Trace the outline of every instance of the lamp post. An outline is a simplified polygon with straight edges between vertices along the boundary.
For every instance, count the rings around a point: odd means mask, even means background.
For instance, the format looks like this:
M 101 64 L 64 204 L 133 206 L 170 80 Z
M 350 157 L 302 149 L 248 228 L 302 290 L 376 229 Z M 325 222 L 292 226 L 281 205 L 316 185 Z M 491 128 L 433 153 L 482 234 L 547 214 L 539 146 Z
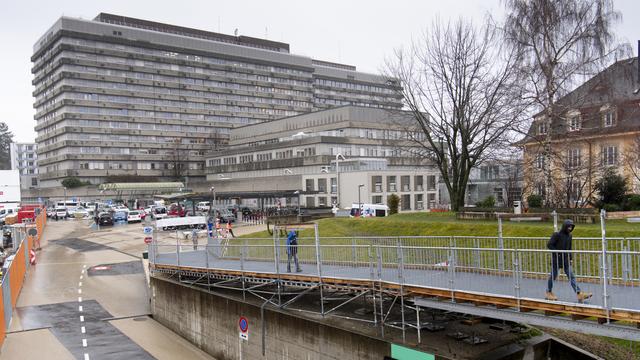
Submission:
M 213 216 L 213 209 L 215 201 L 215 188 L 213 185 L 210 189 L 211 195 L 212 193 L 212 198 L 209 211 L 210 216 Z
M 65 187 L 63 187 L 64 191 L 64 199 L 65 205 L 66 207 L 67 197 L 67 192 L 66 194 L 67 188 Z
M 301 211 L 301 191 L 299 190 L 297 190 L 293 193 L 297 195 L 298 195 L 298 217 L 300 221 Z
M 344 156 L 340 153 L 339 153 L 337 154 L 336 155 L 336 183 L 337 187 L 336 192 L 337 203 L 338 209 L 340 206 L 340 185 L 339 166 L 339 161 L 341 157 L 343 161 L 346 160 Z
M 361 195 L 361 188 L 365 186 L 364 184 L 359 184 L 358 187 L 358 214 L 361 218 L 362 216 L 362 212 Z

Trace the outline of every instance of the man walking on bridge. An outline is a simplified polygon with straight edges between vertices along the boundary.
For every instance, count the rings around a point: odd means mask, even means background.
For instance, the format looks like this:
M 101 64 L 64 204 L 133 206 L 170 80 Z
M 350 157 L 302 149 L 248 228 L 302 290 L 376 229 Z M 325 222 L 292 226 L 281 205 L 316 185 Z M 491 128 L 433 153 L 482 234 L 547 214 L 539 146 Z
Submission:
M 296 270 L 296 272 L 303 272 L 299 265 L 297 254 L 298 243 L 297 242 L 297 236 L 296 231 L 292 230 L 288 233 L 287 240 L 287 253 L 288 257 L 287 266 L 287 272 L 291 272 L 291 260 L 293 257 Z
M 552 252 L 552 267 L 548 282 L 547 290 L 545 298 L 548 300 L 558 300 L 557 296 L 552 291 L 553 283 L 558 277 L 559 268 L 562 267 L 567 277 L 569 278 L 570 284 L 577 295 L 579 303 L 591 297 L 592 293 L 582 291 L 577 284 L 576 280 L 571 268 L 573 259 L 573 254 L 569 252 Z M 572 232 L 575 226 L 572 220 L 568 219 L 564 221 L 561 231 L 553 233 L 547 245 L 548 249 L 553 250 L 569 251 L 572 250 Z

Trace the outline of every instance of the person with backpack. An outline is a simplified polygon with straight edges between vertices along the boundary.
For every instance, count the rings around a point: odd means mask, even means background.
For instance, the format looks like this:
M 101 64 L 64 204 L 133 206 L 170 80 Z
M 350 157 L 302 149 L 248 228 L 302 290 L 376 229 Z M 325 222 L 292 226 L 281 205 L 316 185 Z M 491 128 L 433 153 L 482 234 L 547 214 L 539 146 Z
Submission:
M 297 249 L 298 245 L 297 240 L 297 235 L 295 231 L 291 230 L 288 235 L 286 244 L 287 246 L 287 255 L 288 259 L 287 264 L 287 272 L 291 273 L 291 259 L 293 258 L 296 269 L 296 272 L 303 272 L 299 265 L 297 254 Z
M 545 299 L 554 301 L 559 299 L 552 291 L 553 287 L 553 282 L 558 278 L 559 268 L 562 268 L 569 280 L 571 286 L 576 293 L 579 303 L 591 297 L 593 293 L 581 291 L 577 283 L 571 268 L 573 259 L 573 254 L 569 252 L 552 252 L 552 267 L 550 275 L 548 279 L 548 284 Z M 572 232 L 575 226 L 572 220 L 568 219 L 564 221 L 560 231 L 553 233 L 547 245 L 548 249 L 553 250 L 569 251 L 572 250 Z

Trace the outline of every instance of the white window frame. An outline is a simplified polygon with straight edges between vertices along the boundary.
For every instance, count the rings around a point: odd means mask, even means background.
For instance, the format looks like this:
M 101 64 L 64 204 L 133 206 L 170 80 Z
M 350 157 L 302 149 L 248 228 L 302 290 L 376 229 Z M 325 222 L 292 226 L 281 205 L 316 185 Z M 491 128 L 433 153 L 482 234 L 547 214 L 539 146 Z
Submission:
M 581 128 L 581 118 L 579 114 L 572 114 L 567 116 L 567 128 L 569 132 L 579 131 Z

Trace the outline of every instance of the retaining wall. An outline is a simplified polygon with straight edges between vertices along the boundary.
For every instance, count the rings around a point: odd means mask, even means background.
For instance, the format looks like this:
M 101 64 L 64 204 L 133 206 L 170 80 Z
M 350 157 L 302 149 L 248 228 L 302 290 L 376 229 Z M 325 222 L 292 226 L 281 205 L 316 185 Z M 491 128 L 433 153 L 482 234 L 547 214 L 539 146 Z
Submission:
M 218 360 L 237 359 L 304 359 L 308 360 L 381 359 L 390 355 L 390 344 L 384 341 L 267 309 L 264 312 L 264 334 L 260 307 L 226 298 L 151 276 L 152 310 L 153 318 L 188 340 Z M 238 322 L 242 315 L 248 320 L 248 340 L 240 340 Z M 263 358 L 263 334 L 265 355 Z

